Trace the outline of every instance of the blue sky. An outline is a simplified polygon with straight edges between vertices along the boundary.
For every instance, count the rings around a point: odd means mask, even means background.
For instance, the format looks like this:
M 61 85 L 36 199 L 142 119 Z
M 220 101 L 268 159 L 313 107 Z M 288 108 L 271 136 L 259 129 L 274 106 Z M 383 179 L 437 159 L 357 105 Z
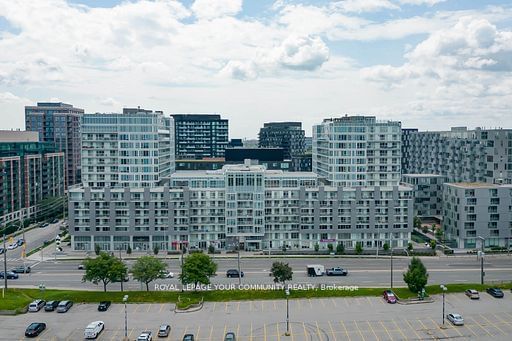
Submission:
M 347 114 L 371 114 L 383 119 L 401 120 L 404 126 L 429 130 L 464 125 L 472 126 L 507 125 L 511 117 L 512 5 L 506 1 L 430 0 L 346 0 L 342 1 L 284 0 L 163 0 L 159 1 L 37 0 L 18 2 L 0 0 L 0 94 L 0 128 L 23 128 L 23 106 L 39 101 L 56 100 L 72 103 L 90 112 L 120 111 L 122 107 L 138 105 L 167 112 L 219 112 L 230 119 L 231 137 L 255 137 L 260 126 L 267 121 L 302 120 L 307 131 L 324 118 Z

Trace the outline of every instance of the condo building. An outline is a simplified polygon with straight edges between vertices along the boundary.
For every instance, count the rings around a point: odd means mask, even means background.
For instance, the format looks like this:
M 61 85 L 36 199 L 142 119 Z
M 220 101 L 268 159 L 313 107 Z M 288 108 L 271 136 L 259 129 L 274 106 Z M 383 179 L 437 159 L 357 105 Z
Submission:
M 401 171 L 400 165 L 401 161 L 401 123 L 394 121 L 381 121 L 372 116 L 344 116 L 344 117 L 325 119 L 321 124 L 313 126 L 313 136 L 312 169 L 325 183 L 333 186 L 352 187 L 395 186 L 399 184 Z
M 149 250 L 156 246 L 163 250 L 178 249 L 183 245 L 205 249 L 210 245 L 226 250 L 240 243 L 241 248 L 248 250 L 280 249 L 284 246 L 294 250 L 314 249 L 316 243 L 322 248 L 340 243 L 351 249 L 358 241 L 366 248 L 374 248 L 385 243 L 398 247 L 405 247 L 410 239 L 413 213 L 412 191 L 410 187 L 397 185 L 393 186 L 368 188 L 352 188 L 325 186 L 320 184 L 316 175 L 309 172 L 285 172 L 278 170 L 267 170 L 263 165 L 253 165 L 248 160 L 245 164 L 225 165 L 222 169 L 213 171 L 178 171 L 170 175 L 169 181 L 162 186 L 149 187 L 103 188 L 84 187 L 72 189 L 70 193 L 69 216 L 72 247 L 76 250 L 93 250 L 96 243 L 104 250 L 111 251 L 130 247 L 134 250 Z
M 402 182 L 407 185 L 413 187 L 414 205 L 414 215 L 425 221 L 428 220 L 441 220 L 442 214 L 442 196 L 444 177 L 436 174 L 402 174 Z
M 84 110 L 62 102 L 38 102 L 36 106 L 25 106 L 25 125 L 27 131 L 37 131 L 39 136 L 39 141 L 54 143 L 58 151 L 64 152 L 66 161 L 65 164 L 65 172 L 66 188 L 75 184 L 81 183 L 81 128 L 80 123 Z
M 259 148 L 282 148 L 284 151 L 284 159 L 291 159 L 295 156 L 302 156 L 305 152 L 305 132 L 302 128 L 302 122 L 272 122 L 268 123 L 264 123 L 264 127 L 259 130 Z

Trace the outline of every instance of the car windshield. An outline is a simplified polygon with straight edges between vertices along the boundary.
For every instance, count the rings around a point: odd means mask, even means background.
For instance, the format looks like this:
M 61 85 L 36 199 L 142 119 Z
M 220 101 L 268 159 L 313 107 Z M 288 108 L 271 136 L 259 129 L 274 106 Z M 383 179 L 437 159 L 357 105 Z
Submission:
M 165 325 L 160 326 L 160 329 L 158 330 L 162 331 L 166 331 L 167 330 L 167 326 Z
M 28 329 L 31 330 L 35 329 L 37 328 L 39 324 L 37 323 L 33 323 L 29 325 Z

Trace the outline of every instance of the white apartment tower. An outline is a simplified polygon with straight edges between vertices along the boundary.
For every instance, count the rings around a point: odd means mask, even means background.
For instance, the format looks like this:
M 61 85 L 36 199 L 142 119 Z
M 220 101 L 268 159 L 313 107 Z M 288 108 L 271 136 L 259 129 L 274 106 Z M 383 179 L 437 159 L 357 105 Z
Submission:
M 401 170 L 401 122 L 393 121 L 381 121 L 372 116 L 343 116 L 345 117 L 325 119 L 322 123 L 313 127 L 313 170 L 327 185 L 345 187 L 369 187 L 378 186 L 390 187 L 399 185 Z
M 82 119 L 82 182 L 85 187 L 99 188 L 112 187 L 156 187 L 163 178 L 168 178 L 175 168 L 174 155 L 174 133 L 173 118 L 165 117 L 161 111 L 146 110 L 139 108 L 124 108 L 123 113 L 93 114 L 85 114 Z

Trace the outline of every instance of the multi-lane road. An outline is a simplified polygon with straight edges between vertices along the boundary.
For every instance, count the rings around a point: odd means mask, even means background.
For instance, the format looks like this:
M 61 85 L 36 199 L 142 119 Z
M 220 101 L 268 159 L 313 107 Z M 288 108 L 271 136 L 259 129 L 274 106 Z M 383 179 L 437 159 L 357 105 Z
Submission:
M 390 287 L 390 258 L 287 258 L 283 259 L 273 258 L 241 258 L 241 269 L 245 275 L 241 280 L 243 284 L 271 284 L 273 279 L 269 275 L 269 270 L 273 261 L 281 260 L 290 264 L 294 272 L 292 283 L 311 284 L 322 284 L 339 283 L 364 287 Z M 10 286 L 33 287 L 43 283 L 47 288 L 65 288 L 101 290 L 100 286 L 81 282 L 84 270 L 78 270 L 79 261 L 49 260 L 42 262 L 36 262 L 32 264 L 32 273 L 21 275 L 19 279 L 10 281 Z M 480 263 L 475 256 L 469 257 L 460 257 L 422 257 L 423 261 L 429 273 L 429 284 L 456 283 L 480 283 Z M 501 255 L 499 256 L 487 256 L 484 265 L 486 282 L 512 281 L 512 256 Z M 306 276 L 306 268 L 307 264 L 323 264 L 326 268 L 338 266 L 348 269 L 349 273 L 347 277 L 324 277 L 311 278 Z M 229 283 L 238 284 L 238 278 L 226 278 L 226 270 L 237 268 L 237 258 L 214 258 L 218 266 L 217 276 L 212 278 L 212 283 L 225 284 Z M 393 280 L 395 286 L 404 286 L 402 275 L 409 263 L 410 259 L 403 257 L 394 257 L 394 265 Z M 180 274 L 180 261 L 176 259 L 165 259 L 168 269 L 176 274 Z M 130 277 L 130 281 L 124 284 L 124 288 L 130 290 L 140 290 L 141 285 Z M 166 284 L 179 284 L 179 279 L 160 279 L 155 283 Z M 111 290 L 118 290 L 121 286 L 117 283 L 109 285 Z M 135 260 L 126 260 L 129 269 Z M 11 267 L 21 263 L 17 261 L 9 263 Z

